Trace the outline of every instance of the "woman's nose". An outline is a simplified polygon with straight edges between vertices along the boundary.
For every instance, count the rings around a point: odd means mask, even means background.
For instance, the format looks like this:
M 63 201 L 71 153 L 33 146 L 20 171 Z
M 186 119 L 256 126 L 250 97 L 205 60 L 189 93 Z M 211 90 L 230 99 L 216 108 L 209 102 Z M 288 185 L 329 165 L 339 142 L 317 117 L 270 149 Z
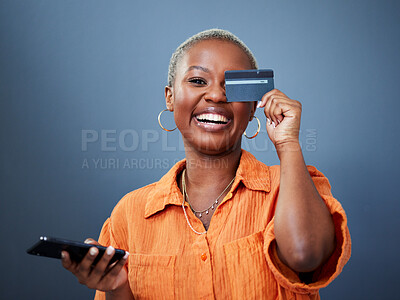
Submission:
M 225 85 L 212 85 L 214 86 L 210 86 L 205 95 L 205 99 L 206 101 L 221 102 L 226 102 L 227 100 L 226 98 Z

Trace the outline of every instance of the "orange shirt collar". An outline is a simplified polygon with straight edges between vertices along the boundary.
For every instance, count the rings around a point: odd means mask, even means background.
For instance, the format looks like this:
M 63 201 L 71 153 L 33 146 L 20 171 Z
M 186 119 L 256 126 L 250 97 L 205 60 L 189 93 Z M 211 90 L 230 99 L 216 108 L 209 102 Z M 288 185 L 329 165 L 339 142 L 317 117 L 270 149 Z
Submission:
M 182 205 L 182 195 L 177 184 L 176 179 L 178 175 L 186 166 L 186 159 L 183 159 L 174 165 L 155 185 L 153 192 L 150 193 L 145 208 L 145 219 L 156 213 L 164 209 L 168 205 Z M 231 191 L 235 190 L 241 182 L 249 189 L 254 190 L 258 190 L 268 192 L 270 191 L 270 178 L 269 167 L 259 161 L 250 153 L 242 149 L 241 157 L 235 180 L 231 188 Z

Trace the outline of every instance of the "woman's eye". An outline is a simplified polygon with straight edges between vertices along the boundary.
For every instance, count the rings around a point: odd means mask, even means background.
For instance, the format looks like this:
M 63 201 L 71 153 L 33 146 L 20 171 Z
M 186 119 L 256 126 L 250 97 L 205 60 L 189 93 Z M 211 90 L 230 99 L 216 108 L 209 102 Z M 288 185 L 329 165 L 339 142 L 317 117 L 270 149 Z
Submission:
M 207 83 L 202 79 L 200 78 L 192 78 L 188 80 L 190 81 L 188 82 L 198 85 L 203 85 Z

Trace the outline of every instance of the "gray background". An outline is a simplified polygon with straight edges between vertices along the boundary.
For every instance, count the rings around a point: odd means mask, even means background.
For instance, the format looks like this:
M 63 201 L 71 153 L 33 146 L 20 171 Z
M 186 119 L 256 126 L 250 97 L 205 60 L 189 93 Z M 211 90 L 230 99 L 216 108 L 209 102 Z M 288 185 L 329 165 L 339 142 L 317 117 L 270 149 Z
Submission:
M 1 139 L 0 208 L 1 227 L 0 231 L 2 268 L 0 284 L 0 299 L 88 299 L 94 293 L 78 284 L 75 278 L 61 268 L 59 261 L 29 256 L 24 251 L 43 234 L 79 240 L 89 236 L 97 237 L 103 222 L 119 199 L 129 191 L 158 180 L 176 160 L 184 156 L 178 132 L 167 134 L 160 130 L 156 120 L 158 112 L 165 107 L 163 95 L 170 55 L 182 40 L 201 30 L 216 27 L 228 29 L 243 39 L 254 52 L 261 67 L 274 69 L 276 86 L 291 97 L 303 103 L 301 142 L 307 164 L 315 165 L 330 179 L 333 193 L 341 202 L 347 212 L 353 245 L 352 257 L 337 280 L 321 291 L 322 299 L 391 299 L 398 294 L 395 280 L 400 265 L 398 261 L 399 233 L 399 197 L 396 191 L 399 180 L 399 131 L 400 5 L 395 1 L 179 1 L 28 1 L 4 0 L 0 3 L 0 135 Z M 264 129 L 256 139 L 242 145 L 267 164 L 280 163 Z M 172 115 L 166 114 L 163 119 L 167 125 L 172 126 Z

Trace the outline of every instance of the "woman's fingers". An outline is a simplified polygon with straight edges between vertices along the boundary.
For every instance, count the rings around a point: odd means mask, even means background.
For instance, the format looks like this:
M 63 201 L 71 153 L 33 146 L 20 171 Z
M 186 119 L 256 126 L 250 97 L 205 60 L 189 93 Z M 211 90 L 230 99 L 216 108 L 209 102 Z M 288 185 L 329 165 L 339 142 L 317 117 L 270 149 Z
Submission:
M 284 107 L 288 105 L 287 100 L 288 99 L 281 96 L 280 96 L 273 95 L 266 104 L 264 109 L 266 117 L 271 120 L 273 127 L 277 126 L 281 122 L 284 120 L 284 112 L 288 110 Z
M 91 238 L 88 238 L 83 242 L 87 244 L 100 245 L 97 241 Z
M 88 276 L 89 276 L 92 270 L 92 266 L 94 261 L 98 255 L 99 251 L 96 247 L 91 247 L 85 256 L 77 267 L 74 273 L 77 277 L 80 283 L 85 284 L 86 284 Z
M 106 274 L 109 263 L 115 252 L 115 249 L 111 246 L 109 246 L 101 258 L 93 268 L 90 275 L 90 278 L 88 279 L 87 286 L 93 286 L 97 285 Z
M 100 282 L 107 272 L 107 268 L 115 252 L 114 248 L 110 246 L 106 250 L 103 255 L 94 267 L 93 267 L 89 277 L 88 278 L 86 284 L 89 288 L 94 288 L 98 286 L 99 286 Z
M 102 286 L 106 287 L 105 289 L 113 291 L 124 284 L 127 280 L 127 273 L 124 267 L 127 261 L 129 254 L 130 253 L 126 252 L 124 257 L 120 260 L 114 263 L 110 266 L 105 274 L 102 278 L 99 284 Z
M 259 107 L 264 107 L 264 111 L 267 118 L 270 122 L 267 121 L 269 125 L 271 123 L 273 127 L 274 127 L 280 123 L 283 119 L 282 110 L 281 112 L 277 106 L 278 101 L 282 101 L 288 97 L 280 91 L 276 89 L 273 90 L 265 94 L 262 99 L 258 106 Z
M 274 98 L 270 98 L 270 99 L 267 103 L 265 109 L 265 111 L 268 111 L 268 114 L 274 128 L 278 124 L 277 120 L 276 112 L 276 97 Z M 272 95 L 271 97 L 273 97 Z
M 69 253 L 66 251 L 62 251 L 61 254 L 61 259 L 63 267 L 68 270 L 72 272 L 72 268 L 73 269 L 75 265 L 70 258 Z
M 297 141 L 300 127 L 301 111 L 302 110 L 300 102 L 289 98 L 279 90 L 275 89 L 264 95 L 258 107 L 263 107 L 265 115 L 267 119 L 267 129 L 268 135 L 272 142 L 276 145 L 276 143 L 283 143 L 289 141 Z
M 281 123 L 285 117 L 291 114 L 297 114 L 301 109 L 301 105 L 298 101 L 288 98 L 285 94 L 278 90 L 274 89 L 264 95 L 261 101 L 257 107 L 264 107 L 264 111 L 266 116 L 272 123 L 274 127 Z
M 261 100 L 258 104 L 257 107 L 265 107 L 265 106 L 267 102 L 270 98 L 271 96 L 275 95 L 280 96 L 287 97 L 284 93 L 277 89 L 274 89 L 264 95 Z
M 118 276 L 121 270 L 124 266 L 128 258 L 129 254 L 127 251 L 122 259 L 121 259 L 117 262 L 112 267 L 107 273 L 104 277 L 114 277 Z

